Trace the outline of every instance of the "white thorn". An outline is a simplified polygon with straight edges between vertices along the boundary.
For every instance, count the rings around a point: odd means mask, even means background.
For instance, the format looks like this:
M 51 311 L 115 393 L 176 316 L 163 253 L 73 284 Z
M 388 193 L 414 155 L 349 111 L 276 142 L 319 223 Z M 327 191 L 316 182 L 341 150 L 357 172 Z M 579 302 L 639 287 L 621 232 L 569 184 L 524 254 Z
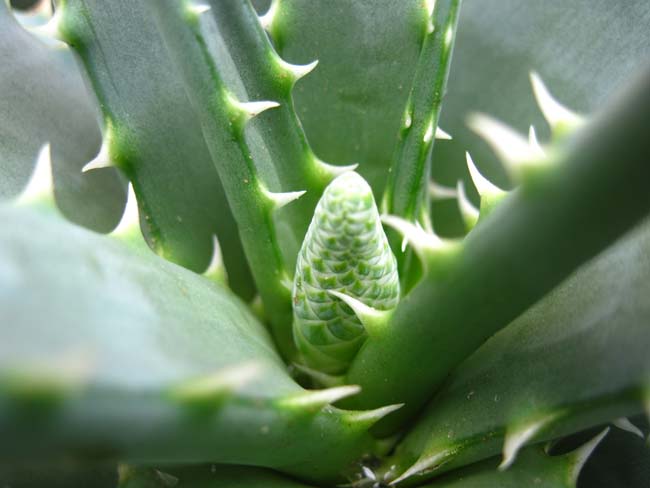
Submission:
M 279 402 L 282 406 L 290 408 L 296 408 L 301 410 L 320 409 L 327 405 L 330 405 L 344 398 L 358 394 L 362 389 L 356 385 L 346 385 L 319 390 L 309 390 L 281 399 Z
M 456 453 L 456 449 L 448 449 L 431 455 L 419 458 L 416 462 L 397 478 L 390 482 L 391 486 L 400 483 L 406 479 L 426 471 L 434 469 Z
M 479 218 L 479 211 L 470 201 L 467 196 L 465 192 L 464 183 L 461 179 L 457 183 L 458 200 L 457 198 L 460 211 L 463 218 L 468 228 L 473 228 L 476 224 Z
M 362 466 L 362 471 L 364 475 L 365 479 L 371 480 L 372 481 L 376 481 L 377 479 L 376 475 L 375 474 L 371 469 L 366 466 Z
M 441 140 L 452 140 L 452 136 L 448 133 L 439 127 L 437 127 L 436 130 L 435 134 L 435 138 Z
M 406 112 L 404 122 L 404 127 L 406 128 L 410 128 L 412 124 L 412 116 L 410 110 Z
M 480 114 L 473 114 L 469 120 L 469 127 L 485 140 L 489 144 L 511 171 L 515 173 L 515 177 L 521 166 L 543 158 L 544 154 L 529 144 L 522 136 L 506 125 L 486 115 Z
M 278 57 L 278 62 L 283 69 L 291 73 L 292 78 L 293 76 L 294 83 L 310 73 L 315 69 L 319 62 L 318 59 L 312 62 L 304 65 L 298 65 L 289 63 Z
M 545 153 L 538 140 L 535 129 L 533 125 L 532 124 L 529 128 L 528 136 L 529 144 L 537 151 L 541 154 Z
M 111 235 L 120 236 L 131 234 L 135 230 L 139 231 L 140 225 L 139 210 L 136 196 L 132 184 L 129 182 L 127 190 L 127 199 L 124 211 L 120 221 L 116 228 L 111 233 Z
M 626 417 L 622 417 L 613 421 L 612 424 L 618 428 L 636 435 L 642 439 L 646 438 L 645 437 L 642 431 L 636 426 Z
M 327 290 L 329 294 L 341 300 L 351 308 L 371 337 L 376 335 L 387 322 L 392 314 L 392 311 L 378 310 L 365 304 L 359 300 L 348 295 L 335 290 Z
M 65 43 L 61 31 L 60 27 L 62 20 L 63 10 L 60 6 L 51 18 L 44 24 L 33 27 L 28 27 L 28 30 L 36 35 L 52 39 L 60 43 Z
M 320 160 L 314 156 L 316 162 L 316 166 L 326 173 L 332 179 L 337 177 L 346 172 L 355 171 L 358 167 L 358 163 L 347 165 L 333 165 Z
M 192 13 L 196 15 L 200 15 L 210 10 L 211 6 L 204 4 L 195 4 L 191 3 L 187 5 L 188 10 Z
M 449 25 L 445 33 L 445 35 L 444 42 L 447 48 L 449 48 L 453 40 L 453 26 Z
M 431 120 L 428 125 L 426 131 L 424 135 L 423 140 L 424 143 L 428 143 L 432 140 L 434 133 L 433 120 Z
M 273 204 L 274 209 L 279 209 L 296 200 L 306 193 L 306 191 L 282 192 L 272 192 L 265 189 L 261 189 L 264 194 Z
M 430 181 L 428 185 L 430 197 L 434 200 L 440 200 L 456 198 L 457 196 L 457 190 L 456 188 L 444 186 L 439 184 L 434 181 Z
M 82 172 L 86 172 L 92 170 L 110 167 L 114 166 L 110 158 L 109 153 L 109 139 L 105 137 L 103 141 L 100 149 L 97 155 L 82 168 Z
M 226 272 L 220 245 L 217 236 L 213 234 L 213 247 L 212 256 L 209 265 L 203 273 L 204 276 L 215 281 L 223 283 L 227 282 Z
M 262 101 L 244 102 L 240 102 L 231 97 L 230 103 L 239 111 L 244 114 L 246 120 L 249 120 L 263 112 L 272 108 L 277 108 L 280 104 L 274 101 Z
M 593 452 L 608 433 L 610 429 L 607 427 L 596 436 L 585 444 L 568 454 L 573 458 L 573 466 L 571 475 L 571 479 L 574 484 L 577 482 L 580 472 Z
M 574 127 L 579 125 L 584 121 L 581 117 L 561 104 L 552 96 L 540 77 L 535 71 L 530 73 L 530 78 L 534 94 L 538 105 L 549 125 L 554 131 L 556 127 L 563 125 L 573 126 Z
M 402 234 L 418 255 L 424 260 L 427 254 L 437 251 L 446 247 L 449 243 L 444 241 L 434 234 L 426 232 L 422 228 L 411 223 L 399 217 L 391 215 L 381 215 L 382 222 Z
M 259 376 L 262 369 L 259 363 L 254 362 L 250 362 L 237 366 L 227 367 L 218 371 L 213 374 L 198 378 L 176 386 L 171 390 L 172 396 L 181 400 L 192 401 L 202 401 L 214 399 L 226 394 L 237 391 L 252 380 Z
M 259 17 L 259 20 L 263 28 L 268 31 L 270 30 L 276 15 L 279 9 L 280 0 L 272 0 L 271 4 L 269 8 L 265 14 Z
M 363 423 L 372 425 L 388 415 L 401 408 L 405 405 L 403 404 L 398 404 L 390 405 L 371 410 L 361 411 L 349 411 L 347 414 L 348 419 L 354 422 Z
M 15 202 L 18 204 L 26 204 L 43 199 L 54 201 L 54 191 L 51 154 L 51 147 L 49 143 L 45 143 L 39 151 L 35 167 L 26 186 Z
M 503 195 L 506 192 L 492 183 L 482 175 L 474 163 L 468 151 L 466 153 L 466 160 L 468 169 L 473 183 L 478 192 L 481 197 L 488 196 L 486 197 Z
M 506 432 L 503 450 L 503 459 L 498 468 L 501 471 L 508 469 L 515 460 L 518 452 L 524 445 L 532 440 L 540 431 L 551 423 L 557 417 L 554 415 L 550 415 L 537 421 L 526 424 L 522 426 L 516 427 L 514 429 L 508 428 Z
M 436 0 L 424 0 L 424 2 L 425 8 L 427 12 L 427 16 L 430 18 L 433 14 L 434 8 L 435 8 Z

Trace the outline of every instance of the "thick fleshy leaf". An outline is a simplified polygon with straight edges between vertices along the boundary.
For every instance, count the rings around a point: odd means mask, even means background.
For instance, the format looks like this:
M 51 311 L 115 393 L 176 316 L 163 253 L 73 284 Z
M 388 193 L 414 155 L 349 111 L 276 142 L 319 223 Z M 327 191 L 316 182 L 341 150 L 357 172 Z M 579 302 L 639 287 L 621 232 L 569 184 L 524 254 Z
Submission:
M 548 129 L 531 92 L 529 74 L 531 70 L 537 71 L 557 98 L 570 108 L 581 113 L 593 113 L 646 62 L 650 48 L 650 4 L 644 0 L 631 0 L 615 10 L 607 0 L 574 0 L 569 4 L 562 0 L 549 0 L 524 4 L 516 0 L 467 1 L 461 12 L 457 42 L 440 124 L 453 136 L 453 140 L 435 147 L 433 166 L 434 176 L 440 182 L 452 185 L 462 176 L 469 183 L 464 163 L 464 151 L 470 151 L 478 167 L 503 189 L 509 187 L 505 173 L 491 151 L 468 128 L 466 122 L 469 114 L 478 111 L 490 114 L 508 123 L 525 134 L 532 123 L 545 141 Z
M 68 48 L 47 44 L 21 27 L 3 0 L 0 4 L 0 117 L 0 198 L 5 199 L 17 195 L 28 181 L 39 149 L 47 142 L 51 143 L 58 203 L 67 217 L 82 225 L 101 231 L 107 232 L 116 225 L 124 203 L 124 192 L 119 189 L 123 184 L 113 170 L 102 174 L 82 175 L 81 168 L 99 150 L 100 134 L 97 122 L 97 113 Z
M 304 64 L 319 59 L 319 66 L 295 88 L 294 95 L 297 109 L 311 144 L 318 156 L 326 161 L 340 164 L 359 163 L 358 171 L 368 180 L 378 197 L 386 182 L 388 168 L 421 46 L 426 33 L 428 12 L 423 1 L 416 0 L 346 1 L 333 2 L 329 0 L 305 1 L 281 1 L 271 35 L 284 59 L 293 63 Z
M 514 461 L 518 448 L 528 443 L 552 438 L 641 411 L 643 399 L 650 385 L 650 358 L 647 353 L 649 347 L 650 295 L 650 223 L 646 222 L 623 240 L 582 268 L 549 295 L 509 326 L 498 333 L 457 369 L 418 423 L 398 449 L 394 461 L 403 473 L 407 468 L 413 473 L 445 470 L 490 456 L 502 450 L 504 467 Z
M 187 468 L 140 469 L 126 468 L 121 469 L 119 488 L 169 488 L 175 486 L 186 488 L 311 488 L 306 485 L 282 476 L 275 472 L 268 470 L 248 467 L 221 465 L 213 464 L 199 467 Z
M 292 380 L 274 349 L 267 331 L 231 292 L 144 249 L 134 250 L 112 237 L 95 234 L 67 222 L 54 213 L 23 208 L 3 207 L 0 211 L 0 336 L 0 438 L 13 440 L 0 446 L 0 460 L 7 463 L 68 458 L 121 460 L 154 463 L 190 463 L 215 461 L 273 467 L 312 479 L 331 480 L 373 446 L 366 429 L 385 412 L 344 412 L 327 405 L 351 391 L 310 395 Z
M 195 271 L 203 271 L 211 258 L 214 233 L 218 236 L 232 288 L 249 299 L 254 292 L 235 225 L 214 165 L 204 139 L 200 123 L 183 84 L 182 77 L 167 54 L 163 38 L 142 1 L 116 2 L 79 1 L 61 2 L 62 20 L 60 30 L 77 54 L 102 110 L 104 141 L 110 163 L 121 168 L 133 183 L 144 218 L 142 222 L 145 234 L 153 248 L 166 258 Z

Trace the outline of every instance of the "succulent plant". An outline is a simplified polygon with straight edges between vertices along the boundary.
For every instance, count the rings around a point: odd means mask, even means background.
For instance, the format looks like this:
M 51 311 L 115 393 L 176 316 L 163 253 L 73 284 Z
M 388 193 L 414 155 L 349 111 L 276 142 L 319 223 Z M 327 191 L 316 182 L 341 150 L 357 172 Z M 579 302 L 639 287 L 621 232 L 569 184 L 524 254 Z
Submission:
M 0 194 L 7 197 L 0 214 L 0 486 L 182 487 L 505 487 L 646 486 L 650 468 L 645 414 L 650 408 L 650 164 L 650 74 L 637 67 L 650 51 L 650 6 L 639 0 L 614 11 L 603 2 L 576 0 L 571 8 L 559 0 L 524 8 L 509 0 L 462 3 L 458 0 L 294 1 L 204 0 L 58 0 L 53 11 L 25 16 L 0 1 L 0 120 Z M 532 122 L 527 135 L 480 110 L 511 120 L 519 129 Z M 536 54 L 527 44 L 557 49 Z M 530 110 L 533 95 L 540 113 Z

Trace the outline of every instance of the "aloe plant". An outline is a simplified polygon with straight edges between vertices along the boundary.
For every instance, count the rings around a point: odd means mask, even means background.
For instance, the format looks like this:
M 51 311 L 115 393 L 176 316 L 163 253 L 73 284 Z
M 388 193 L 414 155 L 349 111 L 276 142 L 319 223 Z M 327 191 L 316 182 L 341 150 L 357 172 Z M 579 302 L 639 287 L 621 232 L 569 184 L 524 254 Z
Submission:
M 524 10 L 507 0 L 467 3 L 456 0 L 273 2 L 252 5 L 248 0 L 59 0 L 50 14 L 24 15 L 0 1 L 1 85 L 0 191 L 7 197 L 0 210 L 0 482 L 11 486 L 228 487 L 405 486 L 440 487 L 595 486 L 599 477 L 606 486 L 645 486 L 649 469 L 644 411 L 650 409 L 650 220 L 650 138 L 650 75 L 638 66 L 650 47 L 648 6 L 638 1 L 598 22 L 601 4 L 575 2 L 579 28 L 566 15 L 563 1 Z M 534 67 L 520 61 L 528 43 L 542 51 L 529 51 Z M 550 55 L 542 47 L 562 44 L 563 56 Z

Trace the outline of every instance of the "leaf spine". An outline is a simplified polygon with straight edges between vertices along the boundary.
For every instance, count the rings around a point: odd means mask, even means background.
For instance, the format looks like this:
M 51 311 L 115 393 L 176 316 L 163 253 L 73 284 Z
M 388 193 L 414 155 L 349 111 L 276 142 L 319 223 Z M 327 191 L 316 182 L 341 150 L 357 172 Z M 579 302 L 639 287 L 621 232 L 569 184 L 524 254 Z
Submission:
M 460 211 L 468 230 L 471 230 L 476 224 L 479 218 L 479 211 L 471 202 L 467 196 L 465 191 L 464 182 L 460 179 L 457 183 L 458 200 L 457 198 Z
M 506 431 L 505 439 L 503 449 L 503 459 L 498 468 L 501 472 L 507 469 L 513 464 L 520 449 L 535 438 L 535 436 L 557 419 L 558 414 L 552 414 L 535 421 L 529 422 L 513 427 L 509 427 Z
M 55 205 L 53 174 L 50 143 L 46 143 L 40 148 L 34 169 L 26 186 L 16 200 L 16 204 L 19 205 L 34 203 L 41 201 L 53 206 Z
M 553 97 L 540 77 L 536 72 L 532 71 L 530 74 L 530 79 L 536 101 L 544 117 L 553 131 L 562 130 L 562 128 L 574 128 L 584 124 L 584 119 L 569 109 L 564 106 Z
M 310 411 L 314 412 L 345 398 L 358 394 L 362 389 L 356 385 L 346 385 L 318 390 L 310 390 L 290 396 L 279 401 L 279 405 L 284 408 L 294 409 L 302 411 Z
M 513 178 L 518 179 L 521 175 L 522 171 L 526 166 L 530 166 L 540 162 L 544 158 L 544 154 L 529 144 L 527 140 L 508 126 L 486 115 L 480 114 L 473 114 L 468 121 L 470 128 L 485 140 L 497 154 L 505 165 Z
M 478 169 L 473 161 L 469 152 L 465 152 L 468 169 L 473 183 L 477 191 L 481 197 L 492 197 L 504 195 L 506 194 L 506 192 L 492 183 L 486 178 L 482 174 Z

